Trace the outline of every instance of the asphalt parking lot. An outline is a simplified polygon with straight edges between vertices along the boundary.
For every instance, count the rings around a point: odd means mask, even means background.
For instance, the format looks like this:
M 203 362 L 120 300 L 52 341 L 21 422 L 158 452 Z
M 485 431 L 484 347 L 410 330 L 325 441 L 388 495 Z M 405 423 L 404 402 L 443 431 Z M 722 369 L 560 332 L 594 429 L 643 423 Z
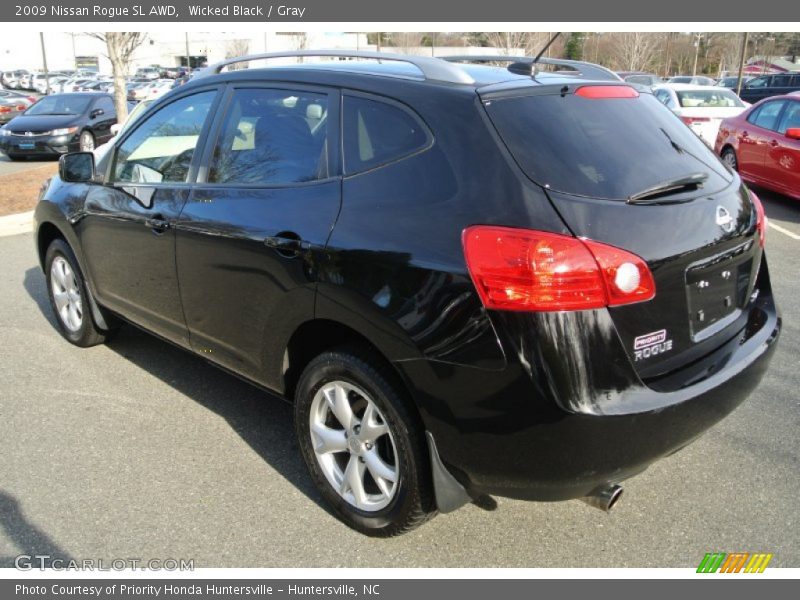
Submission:
M 442 515 L 410 534 L 391 540 L 368 539 L 350 530 L 328 513 L 306 474 L 293 434 L 290 406 L 133 327 L 125 327 L 111 344 L 83 351 L 68 344 L 56 333 L 30 233 L 0 238 L 0 380 L 0 566 L 11 566 L 18 554 L 45 554 L 66 559 L 173 558 L 195 559 L 195 566 L 280 567 L 694 567 L 709 551 L 773 552 L 772 566 L 800 567 L 800 435 L 800 283 L 800 204 L 762 192 L 772 225 L 767 237 L 772 280 L 784 317 L 783 335 L 769 375 L 750 400 L 694 444 L 625 484 L 625 496 L 609 515 L 578 502 L 538 504 L 499 499 L 494 510 L 471 505 L 449 515 Z
M 0 151 L 0 176 L 9 174 L 18 173 L 57 162 L 53 159 L 45 160 L 29 160 L 13 161 Z

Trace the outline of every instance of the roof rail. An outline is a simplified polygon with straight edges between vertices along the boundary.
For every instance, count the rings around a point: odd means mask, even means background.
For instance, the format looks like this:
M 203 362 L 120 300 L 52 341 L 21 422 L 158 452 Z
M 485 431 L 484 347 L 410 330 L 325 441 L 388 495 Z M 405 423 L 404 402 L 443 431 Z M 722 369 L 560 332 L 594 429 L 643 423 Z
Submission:
M 543 64 L 567 67 L 576 71 L 581 75 L 587 78 L 603 80 L 621 81 L 620 77 L 605 67 L 590 62 L 541 57 L 534 63 L 534 57 L 502 55 L 485 55 L 475 56 L 464 55 L 460 56 L 446 56 L 441 59 L 450 62 L 473 62 L 477 63 L 492 62 L 506 62 L 513 63 L 507 68 L 511 72 L 524 75 L 534 75 L 535 64 Z
M 366 51 L 338 50 L 300 50 L 298 51 L 274 52 L 243 56 L 227 59 L 209 66 L 198 73 L 196 77 L 204 77 L 220 73 L 223 68 L 233 64 L 257 60 L 299 57 L 319 57 L 356 58 L 402 62 L 410 64 L 419 69 L 425 79 L 449 83 L 468 84 L 474 83 L 473 78 L 456 65 L 438 58 Z

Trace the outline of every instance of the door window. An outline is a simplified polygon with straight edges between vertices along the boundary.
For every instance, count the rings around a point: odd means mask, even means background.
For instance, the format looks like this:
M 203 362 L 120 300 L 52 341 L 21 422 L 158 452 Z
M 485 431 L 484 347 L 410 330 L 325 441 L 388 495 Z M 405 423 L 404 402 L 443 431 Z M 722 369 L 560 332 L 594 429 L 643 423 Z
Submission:
M 748 121 L 759 127 L 770 130 L 775 130 L 777 127 L 777 120 L 784 103 L 783 101 L 767 102 L 748 117 Z
M 787 106 L 778 128 L 778 132 L 782 134 L 786 133 L 787 129 L 792 128 L 800 128 L 800 102 L 792 102 Z
M 277 89 L 252 88 L 235 90 L 220 136 L 215 145 L 209 177 L 209 183 L 228 184 L 266 185 L 308 182 L 327 178 L 329 174 L 327 152 L 328 110 L 328 98 L 325 94 Z
M 117 149 L 112 172 L 112 181 L 120 183 L 145 183 L 186 182 L 193 155 L 217 91 L 207 91 L 182 98 L 163 107 L 149 117 L 128 136 Z
M 769 77 L 758 77 L 748 82 L 746 85 L 747 88 L 763 88 L 768 86 L 769 81 Z

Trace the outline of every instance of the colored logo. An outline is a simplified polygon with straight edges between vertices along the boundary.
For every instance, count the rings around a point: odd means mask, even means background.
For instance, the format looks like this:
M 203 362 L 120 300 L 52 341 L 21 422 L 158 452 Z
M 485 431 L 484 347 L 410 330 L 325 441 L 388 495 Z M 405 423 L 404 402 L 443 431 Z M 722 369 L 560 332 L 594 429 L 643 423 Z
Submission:
M 771 553 L 751 553 L 742 552 L 738 553 L 706 553 L 697 569 L 696 573 L 763 573 L 773 556 Z

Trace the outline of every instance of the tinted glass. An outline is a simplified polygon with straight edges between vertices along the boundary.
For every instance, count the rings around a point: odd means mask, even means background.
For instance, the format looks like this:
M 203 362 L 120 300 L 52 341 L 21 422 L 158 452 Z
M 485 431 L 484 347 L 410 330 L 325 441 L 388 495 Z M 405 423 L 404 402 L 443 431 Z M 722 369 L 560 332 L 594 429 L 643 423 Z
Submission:
M 625 81 L 632 83 L 640 84 L 645 85 L 652 85 L 654 80 L 651 76 L 643 75 L 636 75 L 630 76 L 625 78 Z
M 306 182 L 326 178 L 328 174 L 327 157 L 328 97 L 324 94 L 272 89 L 241 89 L 235 91 L 220 137 L 215 147 L 209 181 L 215 183 L 262 185 Z
M 747 85 L 748 88 L 756 88 L 767 87 L 769 82 L 769 77 L 758 77 L 748 82 Z
M 787 74 L 782 75 L 777 75 L 773 76 L 772 87 L 788 87 L 791 83 L 792 76 Z
M 364 98 L 347 96 L 344 100 L 344 146 L 345 172 L 350 174 L 370 169 L 404 157 L 426 146 L 429 141 L 427 129 L 410 113 L 397 106 L 383 102 Z
M 703 90 L 677 91 L 676 94 L 682 107 L 719 108 L 725 108 L 744 107 L 742 101 L 732 92 L 725 89 L 717 89 Z
M 27 115 L 69 115 L 73 114 L 78 115 L 85 113 L 93 98 L 83 95 L 69 94 L 61 95 L 47 96 L 41 99 L 24 113 Z
M 789 103 L 781 118 L 781 121 L 778 128 L 778 132 L 783 134 L 790 128 L 800 128 L 800 102 L 793 102 L 795 101 Z
M 193 155 L 216 92 L 210 91 L 189 96 L 171 103 L 157 111 L 141 124 L 117 149 L 112 177 L 115 182 L 143 183 L 182 182 L 186 181 Z
M 98 108 L 103 110 L 105 115 L 112 115 L 115 113 L 115 109 L 113 101 L 109 97 L 104 97 L 99 99 L 96 103 L 94 107 L 96 109 Z
M 731 179 L 714 154 L 697 136 L 651 94 L 643 93 L 637 98 L 599 99 L 557 94 L 525 96 L 495 99 L 488 103 L 487 109 L 500 134 L 522 168 L 533 181 L 559 191 L 596 198 L 625 199 L 655 185 L 700 172 L 708 174 L 707 189 L 717 189 Z
M 784 103 L 783 101 L 776 101 L 772 102 L 769 102 L 761 106 L 758 111 L 750 115 L 748 121 L 764 129 L 775 130 L 777 126 L 777 120 Z

